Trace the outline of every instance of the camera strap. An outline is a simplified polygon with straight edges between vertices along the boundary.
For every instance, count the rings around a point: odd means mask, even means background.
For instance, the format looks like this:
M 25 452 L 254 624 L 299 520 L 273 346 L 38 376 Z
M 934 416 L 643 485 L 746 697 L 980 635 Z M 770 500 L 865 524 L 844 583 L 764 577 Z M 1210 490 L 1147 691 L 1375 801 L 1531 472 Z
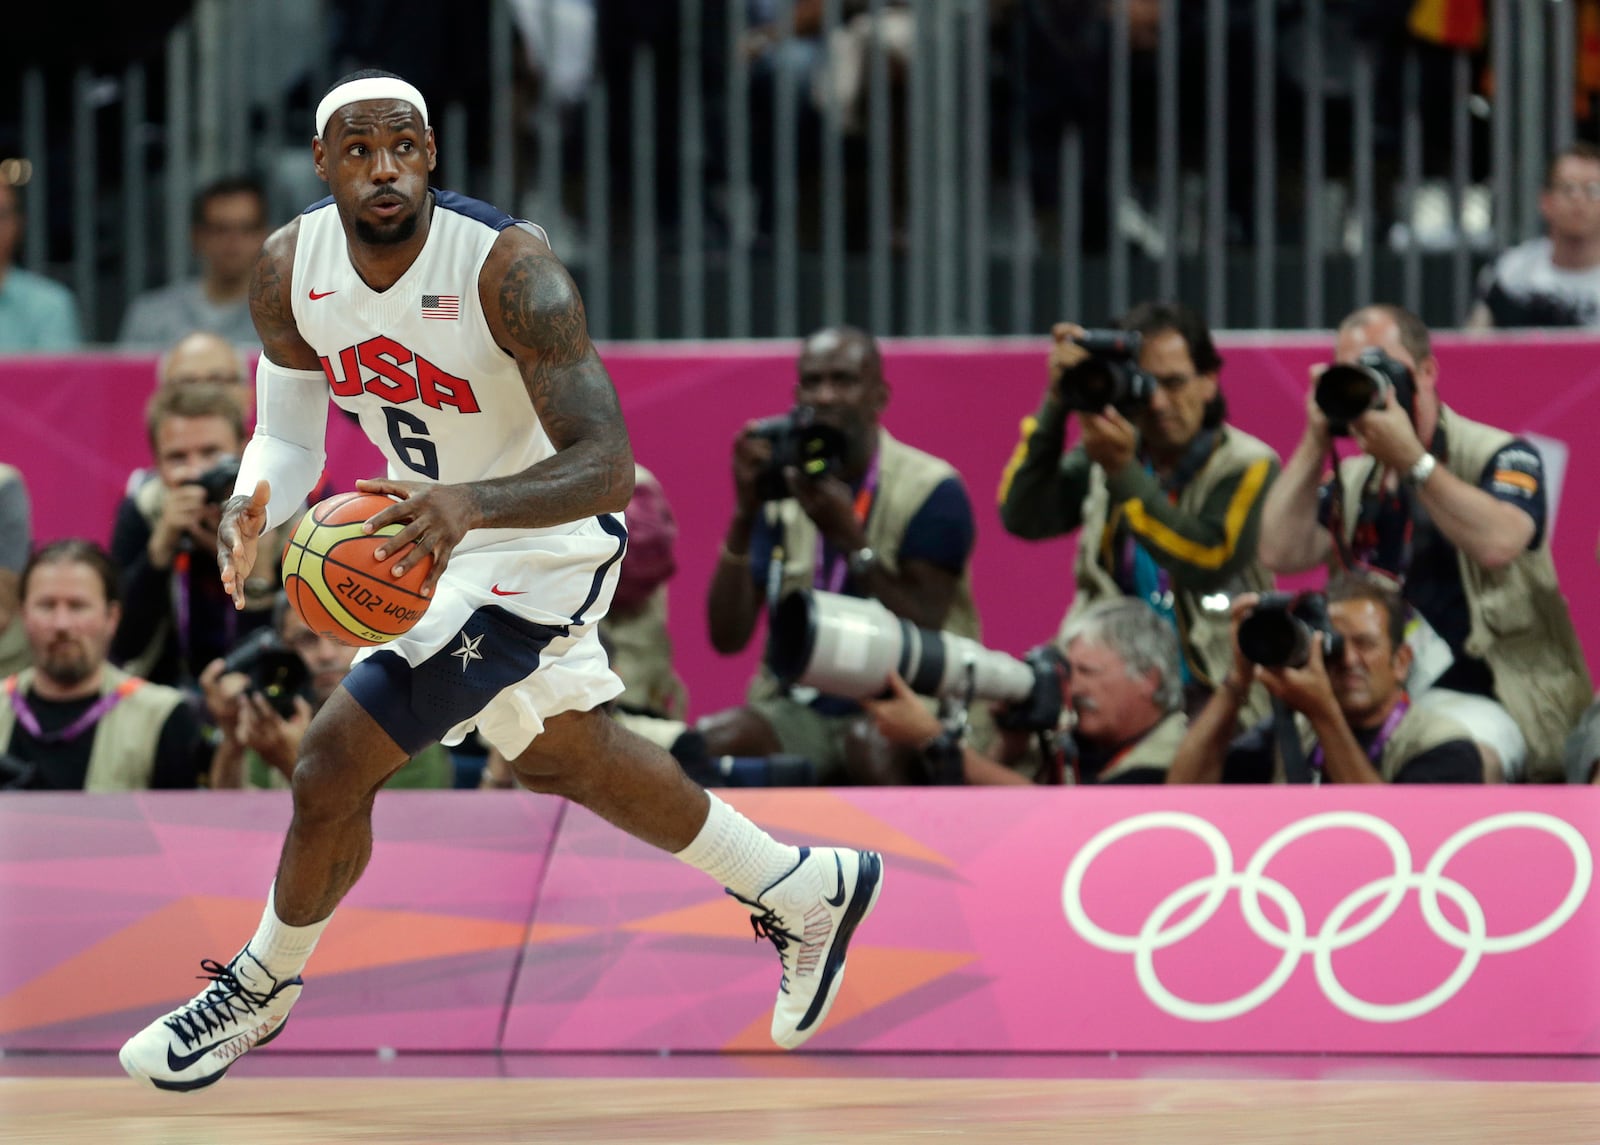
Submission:
M 28 704 L 16 679 L 12 678 L 6 685 L 17 721 L 40 744 L 58 744 L 72 741 L 94 726 L 124 698 L 143 683 L 138 680 L 128 680 L 109 693 L 102 696 L 82 714 L 62 728 L 47 732 L 43 730 L 36 715 Z
M 191 549 L 183 548 L 173 555 L 172 601 L 178 646 L 180 679 L 186 683 L 192 680 L 194 675 L 191 664 L 193 623 L 190 575 L 191 567 Z M 236 641 L 238 623 L 236 611 L 230 599 L 223 610 L 224 651 L 231 649 Z
M 1280 698 L 1272 697 L 1271 702 L 1273 733 L 1287 784 L 1309 784 L 1320 782 L 1320 770 L 1314 773 L 1306 757 L 1294 719 L 1294 713 Z
M 1344 487 L 1336 449 L 1330 445 L 1330 457 L 1332 465 L 1328 523 L 1338 561 L 1343 570 L 1358 572 L 1375 572 L 1403 583 L 1413 556 L 1415 507 L 1403 484 L 1392 493 L 1383 490 L 1384 469 L 1374 461 L 1372 472 L 1364 483 L 1357 519 L 1348 539 L 1345 530 Z M 1403 522 L 1400 549 L 1394 572 L 1384 568 L 1378 561 L 1381 548 L 1380 522 L 1386 513 L 1398 513 Z
M 816 539 L 813 587 L 837 594 L 841 592 L 848 577 L 849 554 L 842 552 L 827 554 L 828 544 L 819 533 Z M 858 524 L 864 527 L 871 511 L 879 481 L 881 449 L 874 452 L 860 487 L 855 493 L 854 514 Z

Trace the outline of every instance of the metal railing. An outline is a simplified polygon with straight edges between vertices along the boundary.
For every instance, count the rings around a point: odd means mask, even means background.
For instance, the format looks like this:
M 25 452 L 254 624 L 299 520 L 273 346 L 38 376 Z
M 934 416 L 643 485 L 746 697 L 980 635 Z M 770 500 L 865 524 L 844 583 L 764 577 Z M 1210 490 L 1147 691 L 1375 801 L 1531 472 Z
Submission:
M 1478 54 L 1345 35 L 1346 5 L 1327 0 L 1163 0 L 1154 48 L 1134 41 L 1127 0 L 1113 0 L 1102 54 L 1040 65 L 1039 22 L 1059 7 L 1048 0 L 917 0 L 904 54 L 864 31 L 896 16 L 891 0 L 825 2 L 819 71 L 809 77 L 750 58 L 745 0 L 678 0 L 672 37 L 623 45 L 625 66 L 598 66 L 578 109 L 523 100 L 530 69 L 510 1 L 493 0 L 483 58 L 492 94 L 487 107 L 434 109 L 444 183 L 514 211 L 537 207 L 584 290 L 595 335 L 605 338 L 793 336 L 824 322 L 854 321 L 882 334 L 1034 333 L 1059 316 L 1100 322 L 1144 296 L 1178 297 L 1199 307 L 1214 327 L 1323 327 L 1366 299 L 1398 300 L 1440 327 L 1465 318 L 1478 266 L 1496 251 L 1539 231 L 1538 197 L 1549 155 L 1574 138 L 1575 0 L 1489 0 L 1487 50 Z M 305 82 L 288 92 L 262 82 L 260 11 L 243 0 L 200 0 L 157 58 L 132 60 L 117 74 L 78 70 L 68 87 L 36 68 L 14 78 L 22 147 L 35 173 L 29 200 L 71 208 L 29 212 L 23 262 L 56 270 L 76 289 L 92 335 L 109 339 L 127 297 L 191 271 L 187 219 L 191 194 L 210 177 L 265 166 L 283 219 L 311 192 L 306 98 L 333 78 L 327 44 L 274 44 L 274 53 L 300 53 Z M 1107 82 L 1068 117 L 1036 114 L 1080 66 L 1102 69 Z M 839 68 L 861 64 L 860 104 L 842 105 Z M 556 42 L 555 3 L 543 4 L 544 43 Z M 778 26 L 789 26 L 795 3 L 779 0 Z M 1492 95 L 1478 91 L 1485 66 L 1493 76 Z M 320 0 L 300 0 L 315 25 Z

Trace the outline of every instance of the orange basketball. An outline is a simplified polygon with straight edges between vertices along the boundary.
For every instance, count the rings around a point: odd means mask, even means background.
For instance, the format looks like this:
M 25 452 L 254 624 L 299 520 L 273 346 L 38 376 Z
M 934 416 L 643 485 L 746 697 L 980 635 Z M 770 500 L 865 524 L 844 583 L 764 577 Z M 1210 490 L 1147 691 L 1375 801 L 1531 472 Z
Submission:
M 380 561 L 372 555 L 385 538 L 399 533 L 404 525 L 395 522 L 371 534 L 362 533 L 362 523 L 396 501 L 386 495 L 354 492 L 339 494 L 317 503 L 304 515 L 284 550 L 281 579 L 291 604 L 311 629 L 344 644 L 361 647 L 386 643 L 410 630 L 419 621 L 429 601 L 419 593 L 434 564 L 430 554 L 397 579 L 391 572 L 400 555 L 392 552 Z

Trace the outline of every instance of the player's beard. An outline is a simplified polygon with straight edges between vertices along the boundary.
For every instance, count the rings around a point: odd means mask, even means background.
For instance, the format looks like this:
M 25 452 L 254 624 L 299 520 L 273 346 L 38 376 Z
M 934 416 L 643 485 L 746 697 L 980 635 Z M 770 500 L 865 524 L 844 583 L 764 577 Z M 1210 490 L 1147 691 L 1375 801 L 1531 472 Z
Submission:
M 381 226 L 359 217 L 355 221 L 355 229 L 357 237 L 362 243 L 369 245 L 397 245 L 405 242 L 414 236 L 419 224 L 421 212 L 420 208 L 412 213 Z

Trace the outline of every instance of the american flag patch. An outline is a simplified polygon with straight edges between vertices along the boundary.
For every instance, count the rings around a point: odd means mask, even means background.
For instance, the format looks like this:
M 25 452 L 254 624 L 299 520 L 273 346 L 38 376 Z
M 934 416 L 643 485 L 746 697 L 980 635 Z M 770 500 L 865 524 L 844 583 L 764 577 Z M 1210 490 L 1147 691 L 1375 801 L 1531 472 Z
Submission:
M 426 294 L 421 296 L 421 313 L 423 318 L 454 320 L 459 318 L 460 304 L 460 297 L 455 295 Z

